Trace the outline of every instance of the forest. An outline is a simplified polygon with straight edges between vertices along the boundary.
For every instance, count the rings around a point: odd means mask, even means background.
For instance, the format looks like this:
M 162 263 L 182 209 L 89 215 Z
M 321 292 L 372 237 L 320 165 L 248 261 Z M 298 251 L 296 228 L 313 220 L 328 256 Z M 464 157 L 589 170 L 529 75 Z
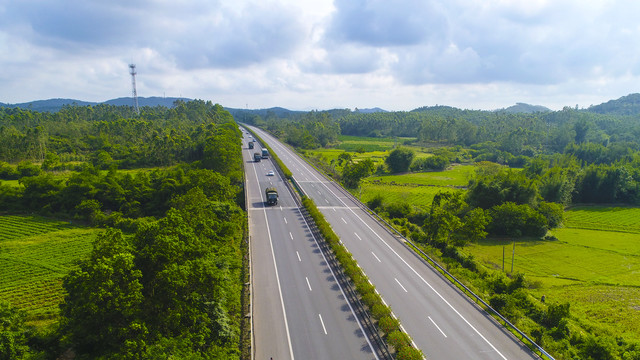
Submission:
M 78 260 L 74 269 L 62 281 L 65 297 L 60 306 L 59 321 L 43 329 L 28 324 L 28 314 L 0 299 L 0 359 L 55 359 L 73 352 L 76 359 L 147 359 L 170 358 L 208 359 L 238 359 L 241 353 L 242 306 L 244 238 L 247 232 L 242 186 L 241 134 L 230 114 L 219 105 L 195 99 L 189 102 L 177 101 L 172 108 L 144 106 L 138 116 L 127 106 L 66 106 L 56 114 L 17 109 L 0 108 L 0 192 L 0 213 L 5 214 L 37 214 L 106 229 L 95 239 L 89 257 Z

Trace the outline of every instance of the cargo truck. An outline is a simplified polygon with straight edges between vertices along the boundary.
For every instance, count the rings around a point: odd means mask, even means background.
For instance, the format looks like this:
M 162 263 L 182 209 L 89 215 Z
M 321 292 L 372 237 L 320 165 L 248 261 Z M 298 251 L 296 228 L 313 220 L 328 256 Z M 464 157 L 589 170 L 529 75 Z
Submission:
M 256 162 L 260 162 L 262 157 L 261 158 L 261 154 L 257 152 L 255 152 L 254 155 L 254 161 Z
M 262 148 L 262 158 L 266 159 L 267 157 L 268 159 L 269 153 L 267 148 Z
M 278 194 L 276 188 L 272 187 L 268 187 L 265 191 L 266 198 L 268 206 L 269 205 L 276 205 L 278 200 Z

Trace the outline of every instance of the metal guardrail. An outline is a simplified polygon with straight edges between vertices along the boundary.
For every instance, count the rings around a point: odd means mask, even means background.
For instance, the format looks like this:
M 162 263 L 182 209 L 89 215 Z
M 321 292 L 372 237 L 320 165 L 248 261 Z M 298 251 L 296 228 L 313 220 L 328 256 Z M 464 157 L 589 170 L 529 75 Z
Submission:
M 362 320 L 363 326 L 367 334 L 363 334 L 373 340 L 380 356 L 386 360 L 393 360 L 386 343 L 381 337 L 369 313 L 364 306 L 349 277 L 345 274 L 343 269 L 324 237 L 316 225 L 315 222 L 302 203 L 298 195 L 298 192 L 294 191 L 294 187 L 300 190 L 300 194 L 305 194 L 292 176 L 291 183 L 285 181 L 287 186 L 294 196 L 294 199 L 302 214 L 314 237 L 319 240 L 320 249 L 324 254 L 329 266 L 333 271 L 337 280 L 345 292 L 346 300 L 352 304 L 358 318 Z
M 414 242 L 408 239 L 390 224 L 349 192 L 342 187 L 338 186 L 339 190 L 355 202 L 363 210 L 381 222 L 386 225 L 387 230 L 391 230 L 404 241 L 412 246 L 411 247 L 427 260 L 431 265 L 436 267 L 454 282 L 461 287 L 478 302 L 479 302 L 485 307 L 487 312 L 493 314 L 503 321 L 503 323 L 529 342 L 532 346 L 540 352 L 540 356 L 544 355 L 550 360 L 555 360 L 555 358 L 547 352 L 501 314 L 493 308 L 479 296 L 461 282 L 427 254 L 420 249 Z

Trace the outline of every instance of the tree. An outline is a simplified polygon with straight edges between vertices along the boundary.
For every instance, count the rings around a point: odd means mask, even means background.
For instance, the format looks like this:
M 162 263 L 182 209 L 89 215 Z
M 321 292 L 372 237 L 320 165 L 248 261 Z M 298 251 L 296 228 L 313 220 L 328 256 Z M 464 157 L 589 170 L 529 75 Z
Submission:
M 370 159 L 366 159 L 358 162 L 350 162 L 346 164 L 343 168 L 342 175 L 342 179 L 346 187 L 351 188 L 357 188 L 362 178 L 364 178 L 372 174 L 375 168 L 373 161 Z
M 396 173 L 407 172 L 415 156 L 415 152 L 407 148 L 399 147 L 394 149 L 385 160 L 385 162 L 388 166 L 392 173 Z
M 28 352 L 26 333 L 27 329 L 25 326 L 25 313 L 11 306 L 8 302 L 0 301 L 0 360 L 4 360 L 21 359 L 24 354 Z
M 130 348 L 143 348 L 147 332 L 145 324 L 140 319 L 140 313 L 143 300 L 141 279 L 143 274 L 135 267 L 133 255 L 119 230 L 109 229 L 94 242 L 94 248 L 89 259 L 81 262 L 78 268 L 69 273 L 63 280 L 63 286 L 67 294 L 61 307 L 64 328 L 69 334 L 74 347 L 79 353 L 91 355 L 95 357 L 119 351 L 126 345 Z

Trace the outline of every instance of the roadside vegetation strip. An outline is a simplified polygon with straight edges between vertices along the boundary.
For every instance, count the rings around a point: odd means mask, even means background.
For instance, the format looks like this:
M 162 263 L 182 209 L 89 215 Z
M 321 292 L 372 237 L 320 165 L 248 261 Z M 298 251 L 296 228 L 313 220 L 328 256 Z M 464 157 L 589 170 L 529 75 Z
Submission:
M 302 202 L 317 226 L 324 238 L 330 246 L 340 264 L 355 286 L 363 301 L 376 321 L 378 328 L 386 334 L 385 339 L 388 344 L 393 346 L 396 352 L 396 359 L 401 360 L 412 360 L 423 359 L 424 356 L 420 350 L 412 347 L 412 342 L 409 336 L 400 330 L 400 323 L 392 314 L 390 307 L 384 304 L 381 297 L 376 291 L 374 286 L 360 268 L 350 252 L 341 244 L 340 240 L 322 214 L 317 208 L 313 200 L 307 197 L 303 197 Z

